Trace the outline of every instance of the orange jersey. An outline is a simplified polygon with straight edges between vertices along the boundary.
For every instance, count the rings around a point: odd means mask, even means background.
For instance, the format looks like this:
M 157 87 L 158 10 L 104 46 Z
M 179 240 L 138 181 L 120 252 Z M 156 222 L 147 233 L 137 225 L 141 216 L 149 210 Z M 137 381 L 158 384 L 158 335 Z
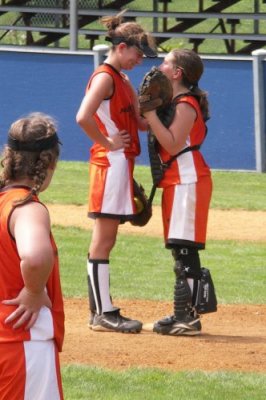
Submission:
M 138 134 L 138 125 L 133 102 L 134 94 L 131 87 L 128 83 L 124 74 L 118 71 L 108 64 L 104 64 L 99 66 L 90 78 L 87 88 L 88 92 L 92 80 L 95 75 L 101 73 L 108 73 L 113 78 L 113 93 L 111 97 L 102 101 L 94 117 L 99 130 L 107 137 L 111 137 L 119 131 L 126 130 L 131 136 L 131 144 L 128 148 L 114 151 L 118 153 L 124 153 L 126 158 L 133 158 L 140 154 L 140 146 Z M 100 144 L 96 143 L 91 147 L 91 163 L 108 166 L 109 162 L 107 156 L 108 150 Z
M 200 151 L 190 151 L 183 154 L 176 158 L 165 172 L 163 178 L 158 186 L 163 188 L 171 185 L 193 183 L 197 182 L 200 177 L 210 175 L 210 170 L 203 157 Z M 199 104 L 195 97 L 189 95 L 177 99 L 176 103 L 184 102 L 190 104 L 195 109 L 197 116 L 191 131 L 187 139 L 186 146 L 184 147 L 199 145 L 203 143 L 206 135 L 206 127 Z M 159 151 L 162 161 L 166 162 L 172 157 L 166 150 L 159 146 Z
M 55 256 L 55 260 L 54 265 L 46 286 L 47 292 L 52 303 L 52 308 L 51 310 L 46 307 L 42 307 L 37 320 L 33 327 L 28 331 L 24 331 L 24 327 L 14 330 L 11 325 L 4 324 L 4 320 L 15 310 L 16 306 L 8 306 L 1 303 L 4 300 L 15 298 L 24 286 L 20 265 L 20 259 L 17 251 L 15 239 L 12 236 L 9 229 L 9 223 L 10 217 L 15 207 L 14 202 L 26 197 L 29 191 L 28 188 L 21 186 L 5 187 L 0 192 L 0 289 L 0 343 L 25 341 L 34 340 L 40 341 L 45 340 L 55 339 L 59 350 L 61 352 L 64 334 L 64 316 L 63 303 L 59 273 L 59 268 L 57 248 L 51 233 L 51 243 Z M 36 195 L 32 201 L 40 202 Z

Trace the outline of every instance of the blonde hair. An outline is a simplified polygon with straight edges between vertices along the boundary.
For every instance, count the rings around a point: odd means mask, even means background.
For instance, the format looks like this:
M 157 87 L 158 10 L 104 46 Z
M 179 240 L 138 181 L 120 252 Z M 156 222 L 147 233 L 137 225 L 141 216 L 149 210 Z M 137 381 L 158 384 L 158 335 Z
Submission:
M 34 184 L 28 196 L 18 204 L 23 204 L 31 200 L 34 194 L 38 194 L 44 181 L 46 178 L 48 169 L 58 158 L 60 151 L 58 141 L 56 141 L 52 148 L 45 150 L 28 151 L 26 150 L 14 150 L 8 145 L 5 146 L 1 162 L 3 169 L 0 176 L 0 189 L 15 181 L 18 181 L 22 179 L 28 178 L 34 182 Z M 9 131 L 9 138 L 22 144 L 32 143 L 41 139 L 49 138 L 56 133 L 56 124 L 53 118 L 47 115 L 40 113 L 32 113 L 26 117 L 19 119 L 12 124 Z

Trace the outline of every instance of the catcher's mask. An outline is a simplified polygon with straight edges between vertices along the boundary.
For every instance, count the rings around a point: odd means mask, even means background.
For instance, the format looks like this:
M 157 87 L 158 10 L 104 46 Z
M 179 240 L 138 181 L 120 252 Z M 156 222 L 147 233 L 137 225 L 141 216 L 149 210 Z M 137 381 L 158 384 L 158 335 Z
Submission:
M 106 41 L 110 41 L 113 45 L 117 45 L 121 43 L 125 43 L 129 46 L 134 46 L 141 50 L 145 55 L 146 57 L 153 58 L 157 57 L 157 55 L 156 51 L 149 46 L 148 41 L 146 36 L 144 36 L 139 42 L 137 39 L 131 38 L 126 38 L 121 36 L 113 37 L 108 37 L 108 35 L 105 39 Z

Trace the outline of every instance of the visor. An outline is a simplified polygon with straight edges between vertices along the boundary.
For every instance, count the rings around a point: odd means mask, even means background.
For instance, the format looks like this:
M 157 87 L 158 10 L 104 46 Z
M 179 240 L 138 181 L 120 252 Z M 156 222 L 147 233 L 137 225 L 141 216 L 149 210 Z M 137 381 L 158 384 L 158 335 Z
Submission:
M 149 46 L 148 41 L 146 36 L 145 36 L 139 41 L 133 38 L 127 39 L 121 36 L 110 38 L 112 37 L 106 37 L 105 40 L 110 42 L 114 45 L 117 45 L 121 43 L 125 43 L 129 46 L 134 46 L 141 50 L 144 54 L 146 57 L 153 58 L 157 57 L 157 53 L 154 49 Z

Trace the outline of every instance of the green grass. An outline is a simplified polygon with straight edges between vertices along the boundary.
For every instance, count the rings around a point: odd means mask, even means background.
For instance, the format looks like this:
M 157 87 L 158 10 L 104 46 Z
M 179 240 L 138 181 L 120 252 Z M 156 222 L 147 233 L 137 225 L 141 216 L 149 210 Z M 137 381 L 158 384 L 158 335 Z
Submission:
M 211 208 L 223 209 L 266 210 L 266 174 L 253 172 L 212 171 L 214 186 Z M 40 196 L 43 201 L 51 203 L 72 204 L 80 205 L 87 203 L 88 181 L 88 164 L 85 162 L 78 162 L 60 161 L 51 185 L 47 191 Z M 138 181 L 142 183 L 149 194 L 152 184 L 150 168 L 146 166 L 135 166 L 135 176 Z M 155 206 L 160 204 L 161 190 L 158 188 L 154 201 Z
M 171 301 L 172 297 L 174 281 L 174 275 L 172 271 L 173 263 L 170 251 L 165 249 L 161 238 L 143 237 L 132 235 L 119 234 L 116 245 L 110 259 L 112 295 L 116 298 L 164 300 Z M 265 288 L 266 278 L 265 243 L 260 243 L 225 241 L 209 241 L 206 250 L 201 253 L 202 265 L 210 269 L 214 280 L 219 303 L 244 304 L 263 304 L 266 300 Z M 86 261 L 91 232 L 76 228 L 53 227 L 53 231 L 59 248 L 63 292 L 65 297 L 87 297 L 86 270 Z
M 261 374 L 233 373 L 225 372 L 210 373 L 200 372 L 180 372 L 174 373 L 152 369 L 132 369 L 121 372 L 106 370 L 98 368 L 72 365 L 63 368 L 63 380 L 65 395 L 65 400 L 141 400 L 219 400 L 265 400 L 266 384 L 265 375 Z
M 51 184 L 45 192 L 40 194 L 40 198 L 45 202 L 54 203 L 82 205 L 87 203 L 88 181 L 88 163 L 84 162 L 73 162 L 62 161 L 58 162 L 56 171 Z

